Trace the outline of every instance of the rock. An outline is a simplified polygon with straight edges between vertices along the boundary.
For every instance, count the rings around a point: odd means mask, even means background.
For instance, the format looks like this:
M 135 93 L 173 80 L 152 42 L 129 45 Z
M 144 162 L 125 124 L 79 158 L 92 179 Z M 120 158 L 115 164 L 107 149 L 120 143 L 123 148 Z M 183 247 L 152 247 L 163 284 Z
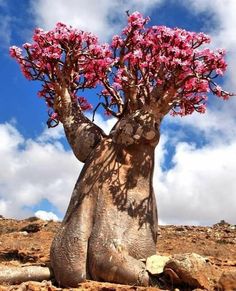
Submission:
M 62 290 L 61 288 L 57 288 L 52 285 L 51 281 L 44 281 L 40 283 L 38 282 L 33 281 L 29 281 L 21 284 L 17 286 L 12 286 L 11 289 L 6 289 L 6 291 L 28 291 L 26 290 L 35 291 L 57 291 Z M 5 291 L 5 289 L 3 290 Z
M 170 257 L 168 256 L 154 255 L 152 256 L 147 258 L 146 263 L 146 267 L 147 271 L 153 275 L 156 275 L 162 273 L 165 265 L 168 260 L 169 262 Z
M 184 226 L 177 226 L 175 230 L 176 231 L 180 231 L 178 232 L 185 231 L 186 230 Z
M 222 291 L 232 291 L 236 290 L 236 271 L 226 271 L 228 272 L 223 272 L 223 273 L 220 278 L 218 284 L 218 289 Z
M 29 235 L 28 234 L 28 232 L 26 231 L 20 231 L 19 234 L 25 236 Z
M 38 221 L 41 219 L 35 216 L 33 216 L 26 219 L 26 221 L 32 222 Z
M 213 226 L 214 228 L 219 227 L 229 227 L 230 225 L 231 224 L 225 221 L 226 220 L 221 220 L 221 221 L 215 224 L 213 224 Z
M 194 253 L 189 254 L 181 254 L 173 255 L 171 259 L 167 262 L 164 268 L 164 272 L 173 284 L 184 285 L 188 286 L 192 288 L 197 288 L 208 289 L 210 288 L 210 284 L 209 280 L 207 276 L 208 271 L 210 271 L 210 265 L 206 258 Z
M 24 227 L 19 231 L 24 232 L 25 232 L 25 231 L 29 233 L 34 233 L 40 231 L 42 226 L 40 224 L 36 223 L 31 223 L 33 224 L 30 224 Z

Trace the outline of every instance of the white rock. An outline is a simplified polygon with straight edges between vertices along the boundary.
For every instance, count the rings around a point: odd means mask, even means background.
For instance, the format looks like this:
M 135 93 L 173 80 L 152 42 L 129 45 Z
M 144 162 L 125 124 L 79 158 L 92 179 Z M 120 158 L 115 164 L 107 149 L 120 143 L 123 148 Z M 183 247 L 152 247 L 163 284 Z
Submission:
M 156 275 L 162 273 L 165 265 L 168 260 L 169 262 L 170 257 L 168 256 L 153 255 L 153 256 L 147 258 L 146 263 L 146 267 L 147 271 L 154 275 Z

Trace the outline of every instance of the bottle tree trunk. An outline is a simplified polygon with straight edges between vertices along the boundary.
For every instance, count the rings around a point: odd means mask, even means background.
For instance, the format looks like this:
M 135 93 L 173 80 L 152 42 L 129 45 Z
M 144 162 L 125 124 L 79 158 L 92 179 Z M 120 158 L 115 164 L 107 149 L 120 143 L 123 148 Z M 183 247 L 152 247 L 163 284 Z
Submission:
M 21 55 L 21 49 L 12 46 L 10 53 L 19 63 L 25 76 L 32 80 L 39 80 L 43 82 L 43 88 L 39 93 L 54 110 L 48 121 L 48 126 L 54 126 L 60 121 L 64 127 L 66 136 L 76 157 L 85 164 L 73 192 L 71 200 L 60 230 L 55 237 L 51 249 L 51 263 L 56 279 L 61 286 L 75 287 L 83 280 L 90 279 L 130 284 L 149 285 L 151 280 L 142 260 L 155 253 L 157 234 L 157 214 L 155 198 L 152 185 L 152 179 L 154 164 L 154 151 L 159 139 L 159 129 L 162 118 L 172 109 L 174 115 L 183 115 L 191 114 L 195 111 L 203 113 L 205 109 L 206 93 L 210 92 L 224 99 L 228 99 L 232 94 L 222 90 L 213 79 L 224 72 L 226 67 L 223 51 L 199 50 L 200 46 L 210 41 L 206 35 L 186 32 L 179 29 L 174 30 L 164 27 L 145 28 L 147 21 L 139 12 L 128 15 L 128 23 L 120 36 L 115 36 L 110 46 L 99 44 L 94 36 L 78 31 L 59 23 L 54 30 L 47 32 L 35 30 L 33 45 L 25 44 L 26 56 Z M 95 109 L 102 105 L 106 111 L 118 118 L 118 122 L 108 136 L 81 112 L 89 106 L 88 102 L 76 94 L 98 85 L 104 87 L 98 95 L 100 101 Z M 50 45 L 54 49 L 49 52 Z
M 145 265 L 142 260 L 156 253 L 157 227 L 157 213 L 155 197 L 152 184 L 152 180 L 154 165 L 154 150 L 159 140 L 159 131 L 160 119 L 155 116 L 150 109 L 144 108 L 123 116 L 107 136 L 96 128 L 86 119 L 76 118 L 77 122 L 64 123 L 66 135 L 70 137 L 70 132 L 77 132 L 76 142 L 71 144 L 75 154 L 77 148 L 82 149 L 83 154 L 84 166 L 75 187 L 64 219 L 61 228 L 55 237 L 51 247 L 51 264 L 57 281 L 60 286 L 74 287 L 84 280 L 89 279 L 125 284 L 149 286 L 150 282 L 149 275 L 145 269 Z M 76 131 L 73 126 L 81 129 Z M 84 126 L 87 121 L 90 126 Z M 94 136 L 91 139 L 90 133 Z

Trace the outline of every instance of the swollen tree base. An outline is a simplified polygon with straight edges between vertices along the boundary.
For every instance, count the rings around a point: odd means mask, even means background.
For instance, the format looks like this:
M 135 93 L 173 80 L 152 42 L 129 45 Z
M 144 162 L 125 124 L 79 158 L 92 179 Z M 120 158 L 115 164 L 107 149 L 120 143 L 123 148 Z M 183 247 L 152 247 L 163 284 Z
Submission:
M 152 185 L 152 179 L 154 164 L 154 151 L 159 139 L 159 127 L 160 121 L 149 111 L 141 112 L 137 111 L 133 115 L 125 116 L 118 121 L 109 136 L 103 138 L 85 161 L 84 167 L 75 186 L 68 209 L 59 231 L 56 235 L 52 244 L 50 258 L 55 277 L 60 286 L 69 287 L 76 287 L 79 283 L 89 279 L 121 284 L 146 286 L 150 285 L 150 277 L 142 260 L 156 253 L 157 231 L 157 213 L 155 197 Z

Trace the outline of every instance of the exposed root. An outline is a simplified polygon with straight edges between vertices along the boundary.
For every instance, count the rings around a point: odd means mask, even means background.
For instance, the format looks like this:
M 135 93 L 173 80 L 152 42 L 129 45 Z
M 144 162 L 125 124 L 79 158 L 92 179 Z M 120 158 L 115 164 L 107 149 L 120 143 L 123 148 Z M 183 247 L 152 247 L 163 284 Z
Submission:
M 0 267 L 0 284 L 17 284 L 22 282 L 31 281 L 38 281 L 40 282 L 44 280 L 49 280 L 53 277 L 51 269 L 47 267 L 37 266 L 31 266 L 15 267 L 3 266 L 5 267 Z

